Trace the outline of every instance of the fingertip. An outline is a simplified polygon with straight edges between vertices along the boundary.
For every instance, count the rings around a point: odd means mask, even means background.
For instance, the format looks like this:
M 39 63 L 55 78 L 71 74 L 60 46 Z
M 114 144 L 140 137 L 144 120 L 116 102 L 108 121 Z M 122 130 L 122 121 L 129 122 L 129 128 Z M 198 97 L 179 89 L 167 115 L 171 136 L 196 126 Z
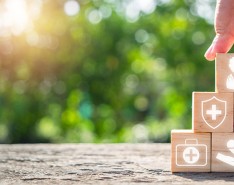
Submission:
M 211 61 L 213 61 L 215 59 L 215 55 L 204 55 L 206 59 L 206 60 Z
M 230 38 L 230 36 L 226 35 L 216 35 L 216 36 L 213 41 L 211 45 L 208 49 L 205 54 L 205 58 L 210 61 L 215 60 L 217 52 L 218 53 L 227 53 L 229 51 L 233 44 L 234 40 L 234 38 Z
M 213 57 L 205 57 L 207 61 L 212 61 L 216 58 Z
M 216 55 L 215 51 L 214 53 L 213 50 L 213 45 L 211 45 L 206 52 L 204 56 L 208 61 L 213 61 L 215 59 Z

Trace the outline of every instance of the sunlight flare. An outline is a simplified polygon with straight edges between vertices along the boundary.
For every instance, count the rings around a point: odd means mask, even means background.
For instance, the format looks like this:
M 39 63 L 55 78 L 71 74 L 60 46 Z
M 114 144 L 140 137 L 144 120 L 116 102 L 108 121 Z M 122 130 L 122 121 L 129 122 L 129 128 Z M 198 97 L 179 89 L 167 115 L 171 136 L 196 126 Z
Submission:
M 7 0 L 1 3 L 0 14 L 0 36 L 8 36 L 11 34 L 15 35 L 19 35 L 27 29 L 29 29 L 32 24 L 32 20 L 41 12 L 37 11 L 40 9 L 41 1 L 42 0 L 25 1 L 27 0 Z

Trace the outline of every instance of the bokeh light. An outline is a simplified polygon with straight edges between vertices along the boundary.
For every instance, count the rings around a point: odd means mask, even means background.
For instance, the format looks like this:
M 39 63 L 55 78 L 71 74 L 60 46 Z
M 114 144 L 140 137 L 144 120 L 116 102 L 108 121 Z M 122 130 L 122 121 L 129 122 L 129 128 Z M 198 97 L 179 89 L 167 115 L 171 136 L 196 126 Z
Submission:
M 88 19 L 91 23 L 96 24 L 98 24 L 102 19 L 102 13 L 98 10 L 95 9 L 91 10 L 88 14 Z
M 67 15 L 69 16 L 73 16 L 77 14 L 78 14 L 78 13 L 80 9 L 80 7 L 77 1 L 73 0 L 67 0 L 69 1 L 65 2 L 64 6 L 64 10 Z

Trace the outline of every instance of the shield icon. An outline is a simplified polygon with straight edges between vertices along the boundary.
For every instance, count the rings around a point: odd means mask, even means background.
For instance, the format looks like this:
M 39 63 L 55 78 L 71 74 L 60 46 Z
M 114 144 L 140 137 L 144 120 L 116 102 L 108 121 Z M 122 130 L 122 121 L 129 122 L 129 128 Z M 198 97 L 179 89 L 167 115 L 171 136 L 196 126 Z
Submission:
M 226 111 L 227 113 L 226 107 L 227 102 L 219 99 L 214 96 L 208 100 L 202 101 L 201 107 L 202 113 L 202 117 L 204 121 L 207 125 L 213 129 L 215 129 L 219 127 L 224 121 L 226 117 Z

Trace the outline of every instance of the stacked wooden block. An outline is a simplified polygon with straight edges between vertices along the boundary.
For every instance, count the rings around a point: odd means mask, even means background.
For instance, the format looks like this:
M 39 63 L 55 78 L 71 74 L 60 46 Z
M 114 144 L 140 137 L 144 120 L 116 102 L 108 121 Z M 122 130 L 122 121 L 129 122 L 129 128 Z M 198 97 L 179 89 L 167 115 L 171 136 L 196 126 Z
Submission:
M 217 54 L 216 59 L 216 92 L 193 92 L 193 103 L 192 130 L 172 130 L 171 135 L 171 171 L 174 172 L 234 172 L 234 134 L 233 130 L 234 114 L 234 100 L 234 54 Z

